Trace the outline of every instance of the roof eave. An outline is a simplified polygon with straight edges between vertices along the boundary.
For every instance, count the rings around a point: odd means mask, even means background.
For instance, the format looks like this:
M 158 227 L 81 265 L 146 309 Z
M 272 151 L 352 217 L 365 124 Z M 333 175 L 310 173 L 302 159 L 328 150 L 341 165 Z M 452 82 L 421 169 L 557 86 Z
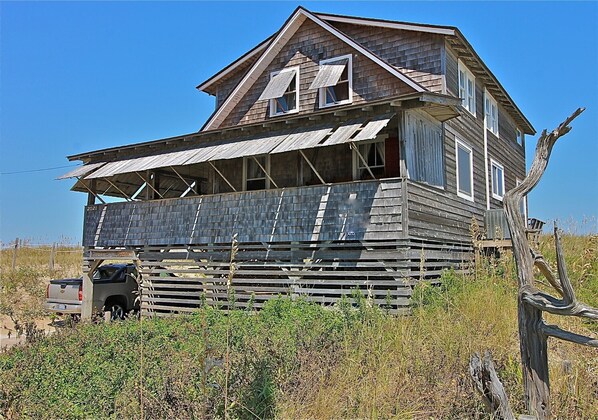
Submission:
M 536 134 L 536 130 L 516 104 L 502 85 L 474 49 L 461 32 L 461 31 L 456 28 L 455 37 L 464 45 L 468 52 L 472 55 L 473 59 L 477 61 L 482 68 L 483 71 L 488 75 L 490 79 L 497 87 L 500 92 L 513 109 L 519 118 L 519 122 L 525 134 L 534 135 Z
M 269 44 L 276 34 L 273 34 L 246 53 L 231 63 L 203 82 L 196 86 L 197 90 L 212 94 L 214 93 L 208 89 L 212 86 L 220 80 L 225 77 L 247 61 L 248 60 L 265 49 Z

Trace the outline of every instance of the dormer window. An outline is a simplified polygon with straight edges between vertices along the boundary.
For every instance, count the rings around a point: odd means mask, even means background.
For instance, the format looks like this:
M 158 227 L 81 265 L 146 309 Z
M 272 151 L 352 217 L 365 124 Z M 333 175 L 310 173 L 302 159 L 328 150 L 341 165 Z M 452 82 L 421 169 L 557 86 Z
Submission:
M 269 100 L 269 104 L 270 116 L 274 116 L 297 112 L 299 108 L 299 90 L 298 86 L 299 72 L 299 67 L 294 67 L 271 73 L 269 82 L 262 94 L 258 100 Z
M 475 116 L 476 112 L 475 93 L 475 79 L 473 75 L 465 65 L 459 60 L 458 67 L 459 95 L 462 100 L 462 106 Z
M 309 89 L 319 89 L 319 103 L 320 108 L 343 104 L 352 103 L 352 55 L 341 56 L 321 61 L 319 67 L 319 71 Z

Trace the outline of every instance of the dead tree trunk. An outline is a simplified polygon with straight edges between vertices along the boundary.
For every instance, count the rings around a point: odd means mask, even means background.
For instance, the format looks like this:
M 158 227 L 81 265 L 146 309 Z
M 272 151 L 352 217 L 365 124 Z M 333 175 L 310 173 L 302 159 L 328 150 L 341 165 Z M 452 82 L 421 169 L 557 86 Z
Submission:
M 484 403 L 495 420 L 516 420 L 509 403 L 508 398 L 503 386 L 499 379 L 494 367 L 490 353 L 487 350 L 482 361 L 479 354 L 475 353 L 471 358 L 469 367 L 470 371 L 470 375 L 473 379 L 475 388 L 482 397 Z
M 594 319 L 598 319 L 598 310 L 577 301 L 566 271 L 564 256 L 561 248 L 559 232 L 556 225 L 554 230 L 557 256 L 558 276 L 552 272 L 542 255 L 532 250 L 526 236 L 526 227 L 520 209 L 520 202 L 538 183 L 547 166 L 552 149 L 557 140 L 571 130 L 570 124 L 585 108 L 579 108 L 557 128 L 550 133 L 543 131 L 538 141 L 534 159 L 528 175 L 521 184 L 505 194 L 504 205 L 513 243 L 513 251 L 517 267 L 519 291 L 518 300 L 518 319 L 525 402 L 529 413 L 541 420 L 551 418 L 550 395 L 547 350 L 547 338 L 551 336 L 580 344 L 598 347 L 598 340 L 578 335 L 544 323 L 542 311 L 565 316 L 577 316 Z M 533 267 L 536 266 L 563 299 L 556 298 L 535 288 Z

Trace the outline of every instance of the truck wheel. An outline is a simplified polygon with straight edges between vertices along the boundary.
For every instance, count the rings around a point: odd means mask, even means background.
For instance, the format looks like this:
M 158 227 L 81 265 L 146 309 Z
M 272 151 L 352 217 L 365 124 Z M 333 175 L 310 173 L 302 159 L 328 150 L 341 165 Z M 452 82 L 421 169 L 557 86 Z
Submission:
M 125 311 L 123 307 L 119 304 L 112 304 L 109 309 L 110 315 L 110 321 L 124 320 L 125 318 Z

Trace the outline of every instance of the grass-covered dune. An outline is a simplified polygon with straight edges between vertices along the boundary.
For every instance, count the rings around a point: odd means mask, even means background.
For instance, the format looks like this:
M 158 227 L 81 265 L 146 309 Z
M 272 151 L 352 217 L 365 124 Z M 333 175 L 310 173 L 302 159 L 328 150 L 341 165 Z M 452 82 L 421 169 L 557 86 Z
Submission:
M 367 299 L 357 298 L 355 303 L 346 302 L 332 309 L 284 297 L 269 303 L 261 312 L 242 310 L 227 313 L 207 308 L 187 317 L 79 326 L 0 354 L 0 411 L 7 418 L 205 418 L 229 416 L 233 418 L 474 418 L 487 417 L 469 379 L 467 366 L 472 353 L 490 349 L 515 412 L 524 413 L 516 319 L 516 282 L 512 260 L 507 257 L 480 263 L 470 275 L 445 274 L 442 288 L 417 287 L 415 297 L 416 306 L 411 316 L 395 317 L 369 305 Z M 550 339 L 549 352 L 553 411 L 556 418 L 598 418 L 598 355 L 596 350 Z M 596 237 L 564 237 L 570 275 L 579 298 L 594 306 L 598 304 L 598 265 Z M 597 335 L 597 324 L 573 318 L 552 317 L 548 320 L 576 332 Z M 550 240 L 545 237 L 543 247 L 550 260 Z

